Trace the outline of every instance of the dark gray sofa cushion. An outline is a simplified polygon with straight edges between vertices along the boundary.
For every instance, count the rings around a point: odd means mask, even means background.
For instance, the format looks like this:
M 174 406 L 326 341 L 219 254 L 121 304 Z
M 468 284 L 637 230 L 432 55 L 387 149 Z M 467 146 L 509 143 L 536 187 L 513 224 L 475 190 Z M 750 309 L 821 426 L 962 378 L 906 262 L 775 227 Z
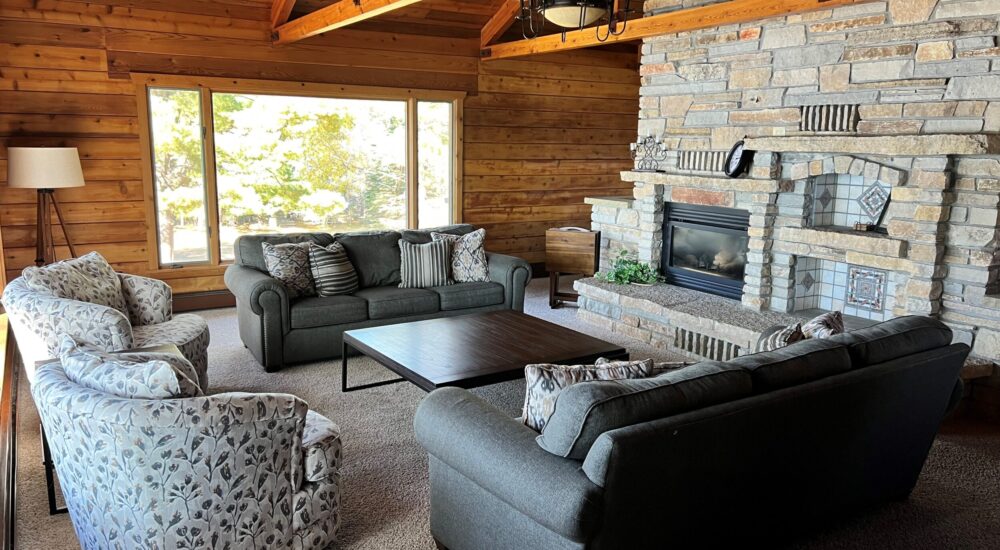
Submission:
M 474 308 L 502 304 L 504 300 L 504 287 L 498 283 L 490 282 L 471 282 L 467 283 L 459 283 L 447 286 L 429 288 L 440 296 L 440 309 L 446 311 Z
M 349 323 L 363 321 L 368 319 L 368 304 L 364 299 L 349 295 L 340 295 L 329 297 L 311 297 L 298 300 L 292 303 L 290 307 L 290 318 L 291 328 L 298 329 L 317 327 Z
M 424 244 L 432 242 L 431 232 L 434 232 L 461 236 L 473 232 L 475 227 L 468 224 L 455 224 L 420 230 L 405 230 L 401 232 L 402 239 L 415 244 Z
M 855 368 L 882 363 L 901 357 L 949 345 L 954 337 L 951 329 L 940 321 L 925 316 L 906 316 L 897 318 L 865 328 L 832 337 L 830 340 L 846 346 Z
M 847 371 L 852 368 L 850 357 L 846 348 L 842 345 L 829 339 L 808 339 L 771 352 L 758 353 L 737 358 L 724 364 L 748 370 L 752 377 L 754 393 L 763 393 L 816 380 Z
M 343 245 L 354 267 L 358 274 L 360 286 L 364 288 L 387 286 L 397 286 L 401 280 L 400 268 L 401 264 L 401 256 L 398 242 L 401 237 L 400 232 L 390 231 L 377 231 L 338 234 L 333 238 Z
M 438 294 L 432 291 L 424 289 L 406 289 L 395 287 L 376 287 L 359 290 L 354 296 L 367 300 L 369 318 L 373 320 L 393 318 L 439 312 L 439 301 Z
M 333 236 L 327 233 L 296 233 L 292 234 L 278 235 L 273 234 L 267 235 L 246 235 L 238 237 L 234 244 L 235 264 L 254 268 L 267 274 L 268 270 L 263 256 L 262 243 L 266 242 L 274 245 L 292 243 L 313 242 L 320 246 L 326 247 L 333 243 Z
M 560 393 L 555 405 L 555 410 L 537 441 L 542 448 L 555 455 L 580 460 L 584 459 L 595 440 L 604 432 L 748 396 L 752 393 L 751 375 L 747 370 L 722 363 L 711 362 L 698 364 L 662 374 L 653 378 L 589 382 L 572 385 Z

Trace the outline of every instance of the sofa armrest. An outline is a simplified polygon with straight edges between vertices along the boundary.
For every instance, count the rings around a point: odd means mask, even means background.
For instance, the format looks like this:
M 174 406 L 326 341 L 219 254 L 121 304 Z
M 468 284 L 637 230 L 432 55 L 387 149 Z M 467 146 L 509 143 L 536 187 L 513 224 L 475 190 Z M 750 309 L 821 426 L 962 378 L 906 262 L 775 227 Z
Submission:
M 286 330 L 290 325 L 290 304 L 286 288 L 281 282 L 267 274 L 249 267 L 234 264 L 227 267 L 224 278 L 227 287 L 233 293 L 237 300 L 249 306 L 255 315 L 262 315 L 266 313 L 273 315 L 279 315 Z M 268 292 L 277 297 L 278 311 L 266 311 L 270 303 L 274 303 L 274 300 L 261 300 Z
M 122 273 L 118 273 L 131 323 L 135 326 L 143 326 L 159 324 L 169 321 L 172 317 L 172 289 L 167 283 L 155 279 Z
M 523 259 L 511 256 L 486 252 L 489 274 L 491 281 L 502 284 L 505 289 L 505 304 L 512 309 L 523 312 L 523 307 L 525 295 L 525 289 L 531 278 L 531 265 Z
M 432 392 L 420 404 L 416 413 L 415 426 L 417 440 L 431 455 L 501 500 L 545 527 L 575 541 L 584 541 L 599 526 L 602 513 L 602 491 L 583 474 L 579 462 L 555 456 L 541 449 L 535 442 L 536 433 L 464 389 L 444 388 Z
M 302 442 L 302 462 L 305 482 L 318 482 L 333 476 L 339 472 L 342 454 L 342 445 L 339 427 L 327 418 L 313 411 L 309 411 L 306 416 Z

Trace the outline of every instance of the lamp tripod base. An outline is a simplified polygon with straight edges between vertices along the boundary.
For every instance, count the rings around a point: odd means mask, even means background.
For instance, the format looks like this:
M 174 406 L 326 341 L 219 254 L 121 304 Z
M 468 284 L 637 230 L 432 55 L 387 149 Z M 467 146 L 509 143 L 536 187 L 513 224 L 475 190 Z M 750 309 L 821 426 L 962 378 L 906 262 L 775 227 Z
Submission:
M 36 244 L 36 255 L 35 266 L 42 266 L 53 262 L 57 259 L 54 239 L 52 234 L 51 211 L 55 210 L 58 223 L 64 234 L 71 257 L 76 257 L 76 252 L 71 240 L 59 205 L 55 197 L 53 189 L 39 189 L 37 203 Z

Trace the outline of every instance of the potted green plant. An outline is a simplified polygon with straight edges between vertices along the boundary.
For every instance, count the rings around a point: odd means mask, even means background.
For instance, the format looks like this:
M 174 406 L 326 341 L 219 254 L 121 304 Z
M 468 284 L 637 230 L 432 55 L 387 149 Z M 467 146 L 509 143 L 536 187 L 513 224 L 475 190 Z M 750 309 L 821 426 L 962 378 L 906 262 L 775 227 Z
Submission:
M 643 286 L 651 285 L 659 281 L 660 277 L 657 271 L 652 265 L 641 262 L 631 256 L 627 250 L 622 250 L 614 261 L 610 270 L 604 272 L 600 272 L 595 276 L 599 280 L 614 284 L 622 285 L 633 284 Z

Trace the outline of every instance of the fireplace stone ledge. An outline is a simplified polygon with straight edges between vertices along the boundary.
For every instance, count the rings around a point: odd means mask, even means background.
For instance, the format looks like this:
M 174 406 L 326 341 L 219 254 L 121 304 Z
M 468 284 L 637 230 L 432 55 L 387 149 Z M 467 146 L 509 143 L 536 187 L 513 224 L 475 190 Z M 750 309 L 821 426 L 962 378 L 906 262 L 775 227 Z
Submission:
M 790 190 L 792 184 L 783 180 L 766 179 L 724 178 L 686 173 L 625 171 L 620 174 L 623 181 L 631 183 L 643 183 L 653 185 L 662 185 L 674 187 L 709 189 L 731 192 L 758 193 L 775 193 Z
M 871 233 L 864 233 L 832 228 L 800 228 L 787 226 L 778 228 L 777 237 L 780 240 L 852 251 L 894 258 L 906 258 L 908 249 L 906 241 L 893 238 L 889 236 Z
M 1000 135 L 984 134 L 944 134 L 877 136 L 818 136 L 814 134 L 748 138 L 745 144 L 747 149 L 757 151 L 778 151 L 786 153 L 858 154 L 884 156 L 904 156 L 919 157 L 931 154 L 935 156 L 952 155 L 1000 155 Z

